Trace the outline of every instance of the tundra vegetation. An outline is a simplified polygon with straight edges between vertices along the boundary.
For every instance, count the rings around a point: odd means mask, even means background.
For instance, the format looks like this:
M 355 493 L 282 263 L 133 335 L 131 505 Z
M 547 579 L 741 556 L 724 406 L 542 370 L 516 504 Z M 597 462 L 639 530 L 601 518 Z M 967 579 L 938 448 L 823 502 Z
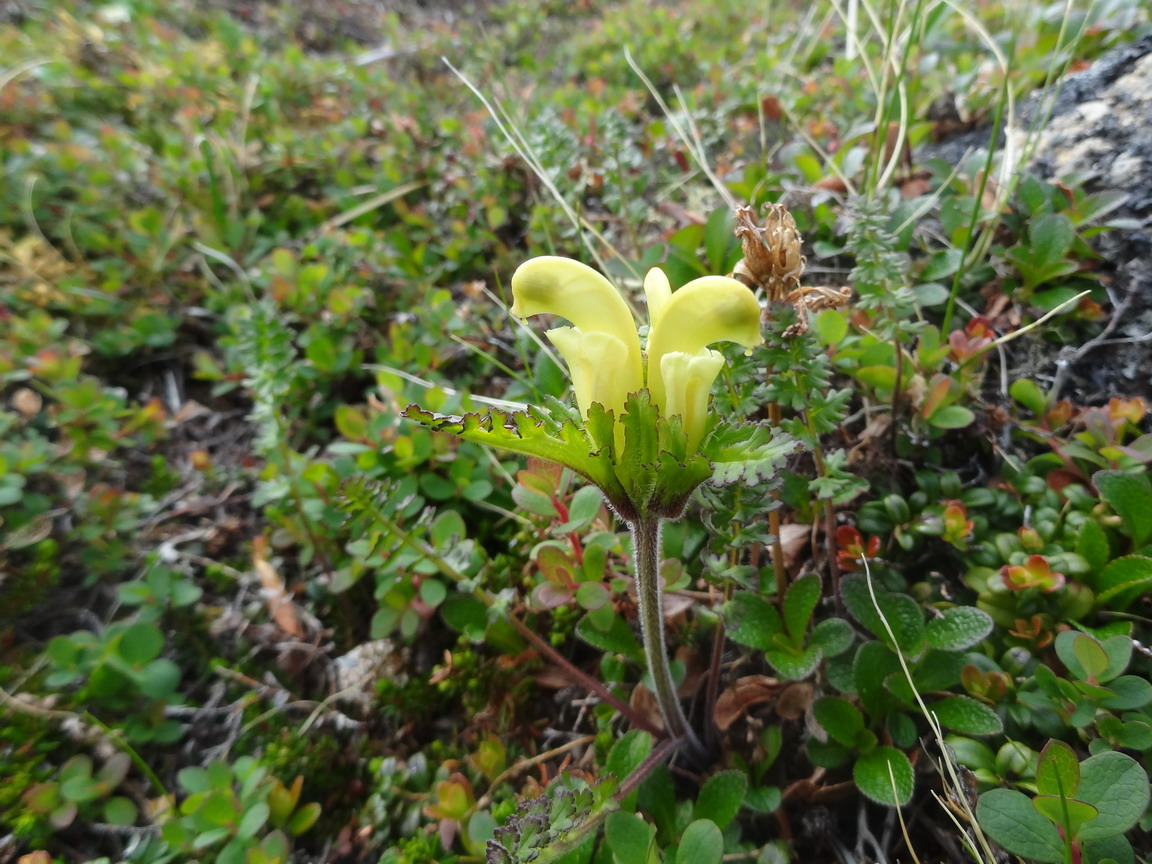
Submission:
M 1123 191 L 1029 173 L 1019 104 L 1038 99 L 1037 118 L 1063 78 L 1151 29 L 1142 3 L 918 0 L 751 4 L 733 1 L 423 4 L 17 0 L 0 6 L 0 862 L 55 862 L 617 862 L 949 861 L 1131 864 L 1150 855 L 1152 434 L 1141 394 L 1089 389 L 1059 364 L 1084 345 L 1104 369 L 1118 298 L 1092 237 L 1127 228 Z M 974 140 L 959 159 L 934 158 L 940 141 Z

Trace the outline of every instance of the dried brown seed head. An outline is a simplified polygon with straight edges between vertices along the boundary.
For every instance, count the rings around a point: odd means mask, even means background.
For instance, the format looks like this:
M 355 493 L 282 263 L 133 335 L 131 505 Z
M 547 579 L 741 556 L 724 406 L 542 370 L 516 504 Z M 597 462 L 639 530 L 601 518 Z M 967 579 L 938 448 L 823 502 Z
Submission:
M 763 226 L 757 225 L 751 207 L 737 207 L 735 234 L 741 239 L 744 258 L 733 273 L 735 277 L 764 288 L 770 300 L 780 301 L 799 286 L 805 263 L 801 250 L 801 238 L 793 217 L 783 205 L 773 204 L 768 206 Z

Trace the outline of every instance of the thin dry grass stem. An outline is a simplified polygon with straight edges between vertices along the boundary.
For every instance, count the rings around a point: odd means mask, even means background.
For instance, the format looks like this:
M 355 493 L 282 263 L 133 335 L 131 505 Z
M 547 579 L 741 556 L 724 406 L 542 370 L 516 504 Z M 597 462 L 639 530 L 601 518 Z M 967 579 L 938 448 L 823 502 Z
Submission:
M 380 371 L 397 376 L 409 382 L 428 389 L 439 388 L 449 396 L 466 395 L 476 402 L 504 410 L 517 411 L 523 411 L 528 408 L 527 404 L 469 393 L 432 382 L 398 368 L 379 364 L 364 364 L 363 368 L 372 371 Z
M 995 59 L 1003 76 L 1007 77 L 1011 66 L 1010 60 L 1001 49 L 994 38 L 975 16 L 964 2 L 957 0 L 941 0 L 963 18 L 965 22 L 986 46 Z M 1007 137 L 998 181 L 999 185 L 997 203 L 998 209 L 1007 200 L 1019 158 L 1014 153 L 1014 144 Z M 1006 128 L 1010 128 L 1015 124 L 1016 112 L 1015 96 L 1010 87 L 1005 89 L 1006 104 L 1005 108 Z
M 845 20 L 846 31 L 853 37 L 846 40 L 845 51 L 845 59 L 850 61 L 856 58 L 858 52 L 857 48 L 858 40 L 854 38 L 858 27 L 859 9 L 860 0 L 848 0 L 847 14 Z
M 1073 297 L 1065 300 L 1036 320 L 1011 332 L 999 337 L 988 345 L 985 351 L 1002 346 L 1022 336 L 1045 323 L 1050 319 L 1072 306 L 1091 293 L 1087 290 L 1079 293 Z M 975 358 L 970 358 L 965 363 L 970 362 Z
M 881 88 L 876 72 L 868 55 L 864 42 L 857 33 L 858 25 L 854 24 L 850 29 L 848 25 L 848 14 L 838 0 L 831 0 L 832 7 L 847 29 L 846 36 L 847 41 L 855 46 L 857 53 L 857 57 L 869 80 L 870 87 L 874 93 L 879 94 Z M 869 4 L 863 3 L 864 9 L 872 19 L 873 26 L 877 32 L 882 32 L 881 26 Z
M 897 818 L 900 826 L 902 836 L 915 864 L 922 864 L 916 852 L 900 807 L 895 808 Z M 898 799 L 898 791 L 891 763 L 887 764 L 890 782 L 894 800 Z
M 830 154 L 807 132 L 794 114 L 785 104 L 781 103 L 782 112 L 792 126 L 810 148 L 818 155 L 825 165 L 843 184 L 845 188 L 845 193 L 849 196 L 855 196 L 857 192 L 856 186 L 835 162 Z
M 2 90 L 20 76 L 40 66 L 48 65 L 63 62 L 49 58 L 32 58 L 0 72 L 0 90 Z
M 625 45 L 624 54 L 626 61 L 635 74 L 639 77 L 655 100 L 698 166 L 731 209 L 735 209 L 739 205 L 723 183 L 713 170 L 708 162 L 698 130 L 692 120 L 682 96 L 677 87 L 676 92 L 690 131 L 686 131 L 652 82 L 632 56 L 630 50 Z
M 313 233 L 317 236 L 322 235 L 382 206 L 400 198 L 427 185 L 425 181 L 414 181 L 394 188 L 379 194 L 366 201 L 354 206 L 322 223 Z
M 880 177 L 874 185 L 874 188 L 883 189 L 890 183 L 900 162 L 907 137 L 907 131 L 909 116 L 909 110 L 906 84 L 901 80 L 896 87 L 899 95 L 900 115 L 900 121 L 897 127 L 897 137 L 891 152 L 891 156 Z
M 985 856 L 973 855 L 986 864 L 995 864 L 996 857 L 976 818 L 968 799 L 967 788 L 960 777 L 936 715 L 928 708 L 915 684 L 914 680 L 894 632 L 878 601 L 867 556 L 861 556 L 866 584 L 873 607 L 882 623 L 886 634 L 891 641 L 900 666 L 905 678 L 912 690 L 918 707 L 928 723 L 940 750 L 944 769 L 944 778 L 950 786 L 949 792 L 970 824 L 970 830 L 963 827 L 952 813 L 950 806 L 944 807 L 960 831 L 963 841 L 973 850 L 979 848 Z
M 247 77 L 235 137 L 235 145 L 241 153 L 246 147 L 247 134 L 252 112 L 259 85 L 260 77 L 259 72 L 254 72 Z
M 501 105 L 491 100 L 461 71 L 443 56 L 442 61 L 477 98 L 485 107 L 500 131 L 519 156 L 529 167 L 552 196 L 557 204 L 579 232 L 585 232 L 621 261 L 625 260 L 612 245 L 592 224 L 575 212 L 559 190 L 530 145 L 524 138 Z M 589 242 L 586 246 L 602 271 L 608 272 L 605 261 L 594 244 Z
M 1041 109 L 1037 111 L 1028 130 L 1024 143 L 1021 147 L 1020 164 L 1030 162 L 1040 138 L 1039 132 L 1047 127 L 1060 92 L 1060 84 L 1066 76 L 1073 58 L 1073 52 L 1068 52 L 1068 56 L 1064 63 L 1048 69 L 1042 86 Z M 1073 0 L 1066 0 L 1055 48 L 1057 53 L 1077 43 L 1082 38 L 1091 18 L 1091 12 L 1096 4 L 1096 0 L 1092 0 L 1077 33 L 1066 44 L 1064 40 L 1074 5 Z
M 28 228 L 32 232 L 48 247 L 59 254 L 59 252 L 41 229 L 38 221 L 35 216 L 32 200 L 32 193 L 38 179 L 37 175 L 31 174 L 25 178 L 22 201 L 23 215 Z
M 899 236 L 912 224 L 920 221 L 921 217 L 938 205 L 942 197 L 943 190 L 947 188 L 959 174 L 960 168 L 972 151 L 968 149 L 947 177 L 931 195 L 927 196 L 923 202 L 891 233 L 895 236 Z M 944 238 L 942 242 L 948 242 Z
M 558 356 L 552 348 L 539 334 L 534 328 L 530 327 L 523 322 L 518 320 L 514 323 L 525 331 L 538 350 L 549 357 L 554 364 L 564 372 L 565 376 L 570 378 L 570 373 L 566 365 Z M 508 304 L 502 297 L 498 297 L 491 289 L 484 285 L 482 290 L 486 296 L 508 316 L 510 317 Z
M 596 735 L 587 735 L 572 740 L 560 746 L 528 758 L 521 759 L 507 768 L 493 779 L 488 789 L 475 803 L 468 812 L 472 813 L 487 809 L 492 800 L 492 794 L 501 784 L 531 768 L 537 765 L 558 757 L 574 749 L 591 744 L 595 741 Z
M 810 56 L 815 50 L 815 46 L 821 44 L 823 40 L 822 34 L 836 12 L 829 8 L 818 24 L 814 24 L 816 14 L 820 4 L 810 4 L 803 20 L 799 24 L 795 38 L 791 42 L 791 46 L 788 51 L 777 65 L 779 69 L 790 72 L 794 77 L 799 77 L 795 71 L 794 60 L 800 52 L 801 45 L 807 40 L 805 51 L 806 56 Z

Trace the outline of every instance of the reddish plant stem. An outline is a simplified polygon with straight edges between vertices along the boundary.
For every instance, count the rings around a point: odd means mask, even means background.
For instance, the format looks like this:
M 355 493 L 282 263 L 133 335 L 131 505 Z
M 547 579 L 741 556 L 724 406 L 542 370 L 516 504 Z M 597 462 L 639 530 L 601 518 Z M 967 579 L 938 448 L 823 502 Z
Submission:
M 518 632 L 526 639 L 542 654 L 555 663 L 577 684 L 596 694 L 600 698 L 618 710 L 635 727 L 648 732 L 658 737 L 664 737 L 665 733 L 637 711 L 614 695 L 605 685 L 585 673 L 560 654 L 545 640 L 514 615 L 508 615 L 509 619 Z

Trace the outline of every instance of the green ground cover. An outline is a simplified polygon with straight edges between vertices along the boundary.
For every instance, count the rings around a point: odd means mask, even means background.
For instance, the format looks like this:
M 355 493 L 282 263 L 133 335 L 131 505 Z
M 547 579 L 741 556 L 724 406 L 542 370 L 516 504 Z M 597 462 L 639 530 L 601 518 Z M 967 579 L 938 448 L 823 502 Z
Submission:
M 1146 858 L 1152 720 L 1148 612 L 1152 583 L 1152 437 L 1144 401 L 1130 393 L 1054 393 L 1048 362 L 1061 346 L 1091 340 L 1110 316 L 1105 262 L 1090 247 L 1124 196 L 1030 176 L 996 143 L 1023 98 L 1149 30 L 1147 6 L 1130 2 L 805 4 L 716 2 L 408 4 L 68 1 L 0 6 L 0 861 L 442 862 L 997 861 L 997 846 L 1030 861 L 1126 864 Z M 802 283 L 752 276 L 767 311 L 761 347 L 726 346 L 707 435 L 673 460 L 701 474 L 683 517 L 663 526 L 665 648 L 697 751 L 661 732 L 660 677 L 643 645 L 628 527 L 580 475 L 487 445 L 505 426 L 467 433 L 406 406 L 450 416 L 536 406 L 531 426 L 591 449 L 595 422 L 574 412 L 566 366 L 535 325 L 511 318 L 513 271 L 535 255 L 567 255 L 604 270 L 643 320 L 643 275 L 659 265 L 673 286 L 734 271 L 750 253 L 734 229 L 784 203 L 808 259 Z M 675 473 L 619 454 L 612 468 L 635 500 Z M 641 399 L 618 421 L 672 449 L 689 445 Z M 985 143 L 956 163 L 931 158 L 933 141 L 976 129 Z

